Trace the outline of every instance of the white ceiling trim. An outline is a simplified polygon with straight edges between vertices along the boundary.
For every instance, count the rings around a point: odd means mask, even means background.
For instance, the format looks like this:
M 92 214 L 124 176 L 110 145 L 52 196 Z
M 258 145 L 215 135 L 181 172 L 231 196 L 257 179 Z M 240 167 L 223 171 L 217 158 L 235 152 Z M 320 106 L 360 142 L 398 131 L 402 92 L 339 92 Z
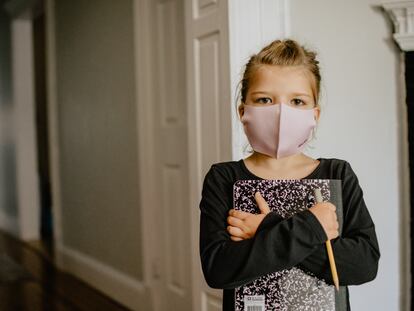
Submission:
M 382 3 L 382 6 L 388 14 L 394 25 L 394 32 L 393 37 L 403 51 L 414 51 L 414 1 L 398 1 L 396 2 L 390 2 Z

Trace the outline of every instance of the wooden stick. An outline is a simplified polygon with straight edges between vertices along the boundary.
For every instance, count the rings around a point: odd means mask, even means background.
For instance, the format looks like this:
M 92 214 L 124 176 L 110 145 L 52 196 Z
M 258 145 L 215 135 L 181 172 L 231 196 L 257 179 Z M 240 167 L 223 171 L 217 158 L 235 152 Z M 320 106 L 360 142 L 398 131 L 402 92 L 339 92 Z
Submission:
M 333 281 L 337 291 L 339 291 L 339 280 L 336 267 L 334 256 L 332 248 L 331 242 L 332 241 L 328 240 L 326 242 L 326 246 L 332 275 Z M 317 203 L 323 202 L 323 199 L 321 193 L 321 189 L 317 188 L 315 190 L 314 188 L 314 193 L 316 200 Z

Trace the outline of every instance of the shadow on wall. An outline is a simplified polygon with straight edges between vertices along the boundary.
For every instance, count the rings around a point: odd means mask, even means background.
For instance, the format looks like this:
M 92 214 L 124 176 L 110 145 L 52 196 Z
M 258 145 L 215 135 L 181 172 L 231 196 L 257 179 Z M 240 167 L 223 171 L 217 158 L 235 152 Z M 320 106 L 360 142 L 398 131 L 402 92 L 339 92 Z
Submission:
M 4 0 L 0 0 L 0 90 L 0 215 L 4 216 L 0 221 L 4 221 L 4 218 L 17 218 L 17 202 L 16 179 L 16 155 L 15 144 L 13 140 L 12 113 L 12 87 L 11 82 L 12 78 L 11 67 L 11 36 L 10 19 L 8 15 L 3 9 Z
M 0 111 L 3 116 L 3 110 L 9 108 L 12 104 L 11 95 L 12 91 L 11 80 L 11 38 L 10 19 L 7 13 L 3 9 L 4 0 L 0 0 Z M 1 122 L 0 126 L 4 125 L 3 124 L 2 115 L 1 117 Z M 0 135 L 4 132 L 2 127 Z
M 16 181 L 16 161 L 15 144 L 11 141 L 7 139 L 2 139 L 0 143 L 0 214 L 4 213 L 8 216 L 12 218 L 17 218 L 17 204 Z

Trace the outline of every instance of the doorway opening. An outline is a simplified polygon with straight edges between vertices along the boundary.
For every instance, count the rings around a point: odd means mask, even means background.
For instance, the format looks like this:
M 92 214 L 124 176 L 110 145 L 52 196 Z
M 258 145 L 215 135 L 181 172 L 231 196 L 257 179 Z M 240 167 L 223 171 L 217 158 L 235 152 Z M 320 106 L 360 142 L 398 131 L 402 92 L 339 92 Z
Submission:
M 37 162 L 39 181 L 40 207 L 40 230 L 41 244 L 51 251 L 53 244 L 53 222 L 52 211 L 51 188 L 49 164 L 48 118 L 46 78 L 46 55 L 45 14 L 42 12 L 33 18 L 33 50 L 35 93 L 36 137 L 37 141 L 37 154 L 38 164 Z
M 411 215 L 414 215 L 414 199 L 413 195 L 414 191 L 414 51 L 408 51 L 404 53 L 405 55 L 405 80 L 406 96 L 407 112 L 408 124 L 409 156 L 410 178 L 410 195 L 411 193 L 410 205 Z M 414 272 L 414 257 L 410 254 L 411 261 L 410 266 L 410 270 Z M 414 223 L 411 216 L 410 218 L 410 228 L 411 232 L 414 232 Z M 414 240 L 411 234 L 410 241 L 410 249 L 413 250 L 414 244 Z M 411 306 L 414 302 L 413 295 L 411 295 Z M 411 274 L 411 285 L 413 281 Z

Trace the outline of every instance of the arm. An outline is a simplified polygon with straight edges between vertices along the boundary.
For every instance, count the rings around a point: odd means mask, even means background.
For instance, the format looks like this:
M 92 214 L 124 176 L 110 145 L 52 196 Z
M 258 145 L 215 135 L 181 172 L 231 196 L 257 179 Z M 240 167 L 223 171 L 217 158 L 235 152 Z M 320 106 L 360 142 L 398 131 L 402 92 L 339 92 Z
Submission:
M 342 178 L 344 222 L 342 235 L 331 241 L 332 247 L 339 279 L 339 285 L 358 285 L 373 280 L 377 274 L 380 253 L 374 224 L 371 218 L 363 198 L 363 192 L 359 185 L 358 179 L 348 162 L 346 162 L 345 169 Z M 317 245 L 313 253 L 297 266 L 313 273 L 320 278 L 333 285 L 329 262 L 325 245 Z
M 230 234 L 226 231 L 227 225 L 226 221 L 229 208 L 233 208 L 233 183 L 214 163 L 207 173 L 204 180 L 201 200 L 199 206 L 201 212 L 200 217 L 200 233 L 199 248 L 203 273 L 208 285 L 213 288 L 233 288 L 248 283 L 265 274 L 295 266 L 312 253 L 318 245 L 322 245 L 327 239 L 325 232 L 316 217 L 310 211 L 306 210 L 291 217 L 283 220 L 273 211 L 266 215 L 253 238 L 240 241 L 234 241 L 230 239 Z

